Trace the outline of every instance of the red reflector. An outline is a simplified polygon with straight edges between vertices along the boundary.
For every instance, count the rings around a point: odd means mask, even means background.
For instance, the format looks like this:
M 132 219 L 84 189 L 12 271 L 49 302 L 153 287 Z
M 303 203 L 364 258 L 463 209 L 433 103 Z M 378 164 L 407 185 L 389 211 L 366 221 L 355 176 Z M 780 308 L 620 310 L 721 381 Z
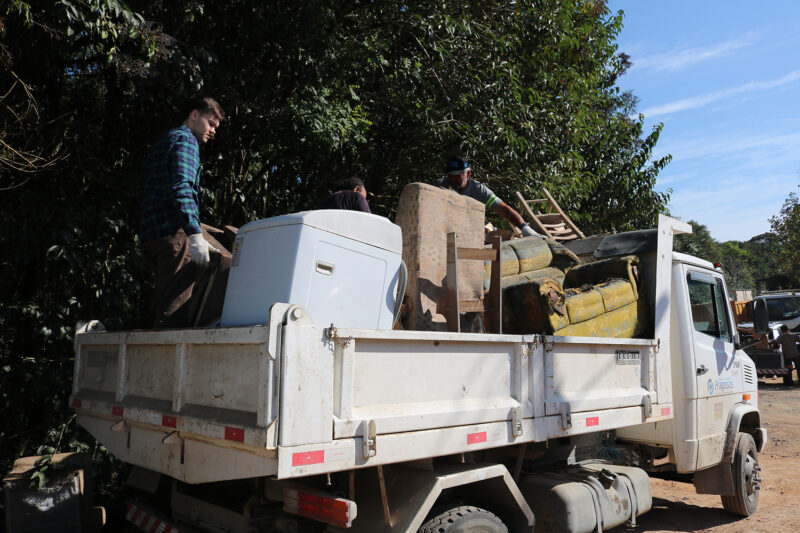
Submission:
M 177 418 L 173 416 L 163 415 L 162 418 L 162 426 L 173 428 L 176 428 L 177 424 Z
M 347 502 L 342 500 L 336 499 L 326 498 L 308 493 L 298 492 L 298 501 L 299 505 L 306 505 L 310 507 L 314 507 L 331 511 L 347 512 L 348 508 Z
M 586 427 L 599 425 L 599 417 L 590 417 L 586 418 Z
M 665 408 L 661 408 L 661 416 L 669 416 L 671 413 L 671 408 L 669 407 L 663 407 Z
M 112 406 L 112 410 L 111 411 L 113 415 L 118 416 L 124 416 L 124 410 L 122 407 L 116 406 Z
M 72 407 L 79 408 L 82 406 L 82 400 L 78 398 L 73 398 L 72 405 Z
M 225 440 L 228 440 L 240 442 L 244 443 L 244 430 L 237 428 L 225 427 Z
M 347 500 L 328 498 L 301 492 L 297 493 L 296 507 L 289 501 L 285 501 L 287 511 L 293 512 L 320 521 L 346 528 L 351 526 L 351 520 L 349 516 L 349 506 Z
M 471 433 L 467 435 L 467 445 L 473 444 L 487 442 L 487 432 L 479 432 L 477 433 Z
M 299 466 L 323 463 L 324 461 L 324 450 L 317 450 L 319 451 L 304 452 L 294 453 L 292 457 L 292 466 Z

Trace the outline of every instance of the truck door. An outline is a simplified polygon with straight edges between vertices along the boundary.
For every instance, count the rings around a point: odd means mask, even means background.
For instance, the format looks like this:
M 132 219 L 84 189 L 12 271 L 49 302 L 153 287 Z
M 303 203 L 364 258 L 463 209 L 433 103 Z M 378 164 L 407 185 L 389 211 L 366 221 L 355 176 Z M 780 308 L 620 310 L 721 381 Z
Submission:
M 728 411 L 735 398 L 738 385 L 734 378 L 740 373 L 736 364 L 732 330 L 726 299 L 726 293 L 722 278 L 709 273 L 689 270 L 687 280 L 693 326 L 692 335 L 694 349 L 697 386 L 697 428 L 698 452 L 697 469 L 718 462 L 724 445 Z

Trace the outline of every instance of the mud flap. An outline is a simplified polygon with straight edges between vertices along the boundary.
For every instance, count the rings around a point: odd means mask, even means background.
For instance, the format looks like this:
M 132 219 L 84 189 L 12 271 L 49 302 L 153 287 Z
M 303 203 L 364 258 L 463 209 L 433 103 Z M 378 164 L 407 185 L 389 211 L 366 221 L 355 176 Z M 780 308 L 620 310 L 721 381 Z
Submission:
M 734 494 L 732 467 L 731 463 L 722 463 L 712 467 L 694 473 L 693 477 L 693 481 L 695 488 L 697 494 L 704 494 L 725 495 L 729 496 Z

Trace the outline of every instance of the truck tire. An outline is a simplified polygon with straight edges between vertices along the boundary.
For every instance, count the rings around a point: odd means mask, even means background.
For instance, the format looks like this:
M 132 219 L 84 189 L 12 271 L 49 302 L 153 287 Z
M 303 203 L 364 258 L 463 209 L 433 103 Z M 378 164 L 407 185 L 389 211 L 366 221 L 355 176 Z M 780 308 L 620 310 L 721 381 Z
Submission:
M 459 506 L 443 512 L 432 518 L 420 527 L 417 533 L 508 533 L 508 529 L 498 517 L 490 512 L 473 506 Z
M 789 386 L 793 385 L 792 371 L 790 370 L 788 374 L 785 374 L 781 377 L 783 377 L 783 384 Z
M 753 437 L 747 433 L 738 433 L 737 442 L 734 459 L 732 466 L 733 472 L 734 494 L 729 496 L 722 495 L 721 498 L 724 509 L 728 512 L 736 515 L 746 517 L 755 513 L 759 499 L 760 468 L 758 464 L 757 451 Z

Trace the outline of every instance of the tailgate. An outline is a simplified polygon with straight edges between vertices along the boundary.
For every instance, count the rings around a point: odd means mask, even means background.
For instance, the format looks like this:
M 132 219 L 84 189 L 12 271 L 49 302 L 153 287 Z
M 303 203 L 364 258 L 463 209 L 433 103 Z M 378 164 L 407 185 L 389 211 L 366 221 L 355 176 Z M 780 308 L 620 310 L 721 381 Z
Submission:
M 253 476 L 253 471 L 268 473 L 271 468 L 261 458 L 273 457 L 276 446 L 275 430 L 271 426 L 277 415 L 277 366 L 269 348 L 269 332 L 266 326 L 234 328 L 86 333 L 77 334 L 75 344 L 76 354 L 71 405 L 79 415 L 79 422 L 115 455 L 125 461 L 191 482 Z M 215 468 L 203 468 L 212 452 Z M 261 456 L 236 459 L 239 452 Z

